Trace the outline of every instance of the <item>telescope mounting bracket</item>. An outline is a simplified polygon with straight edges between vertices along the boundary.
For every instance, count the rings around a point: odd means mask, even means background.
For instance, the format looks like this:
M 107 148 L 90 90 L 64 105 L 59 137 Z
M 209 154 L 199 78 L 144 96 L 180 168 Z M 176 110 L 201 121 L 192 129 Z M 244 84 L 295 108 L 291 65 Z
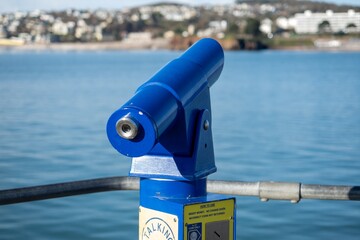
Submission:
M 174 155 L 170 156 L 164 155 L 147 155 L 133 158 L 130 172 L 130 176 L 134 176 L 148 178 L 155 178 L 179 180 L 192 181 L 203 178 L 212 173 L 216 172 L 211 125 L 211 114 L 208 109 L 204 109 L 197 112 L 196 129 L 193 153 L 191 157 L 178 156 Z

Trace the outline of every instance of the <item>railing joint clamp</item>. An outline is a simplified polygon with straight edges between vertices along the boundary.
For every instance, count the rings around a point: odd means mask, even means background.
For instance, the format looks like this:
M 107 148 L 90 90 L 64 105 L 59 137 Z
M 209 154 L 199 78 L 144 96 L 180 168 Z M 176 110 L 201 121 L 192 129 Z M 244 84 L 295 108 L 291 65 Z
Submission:
M 301 200 L 300 193 L 300 188 L 301 184 L 299 183 L 294 183 L 274 182 L 260 182 L 259 185 L 259 196 L 260 200 L 265 202 L 266 201 L 271 199 L 276 200 L 288 200 L 292 202 L 290 203 L 297 203 Z

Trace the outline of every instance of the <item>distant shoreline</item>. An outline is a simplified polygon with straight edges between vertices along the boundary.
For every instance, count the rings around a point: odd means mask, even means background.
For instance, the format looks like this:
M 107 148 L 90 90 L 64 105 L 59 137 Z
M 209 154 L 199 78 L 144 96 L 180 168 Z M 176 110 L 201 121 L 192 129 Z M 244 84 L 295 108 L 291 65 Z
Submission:
M 155 39 L 150 42 L 127 42 L 123 41 L 109 42 L 102 42 L 80 43 L 82 42 L 74 43 L 59 43 L 37 44 L 10 45 L 0 45 L 0 49 L 28 50 L 41 51 L 47 50 L 66 51 L 87 51 L 110 50 L 143 50 L 147 49 L 151 50 L 166 49 L 170 48 L 169 42 L 163 39 Z
M 148 50 L 179 50 L 186 49 L 187 45 L 183 43 L 177 45 L 170 41 L 165 39 L 160 38 L 149 41 L 140 41 L 132 42 L 126 41 L 106 42 L 78 43 L 60 43 L 38 44 L 9 45 L 0 45 L 0 50 L 9 50 L 32 51 L 103 51 L 110 50 L 118 51 L 116 50 L 125 51 Z M 314 51 L 337 52 L 335 51 L 344 52 L 360 52 L 360 45 L 357 41 L 355 44 L 346 44 L 336 47 L 327 47 L 305 46 L 292 46 L 284 47 L 280 46 L 274 48 L 270 48 L 267 50 L 275 50 L 302 51 Z M 222 43 L 224 50 L 229 50 L 240 51 L 232 47 L 232 45 L 225 41 L 221 42 Z

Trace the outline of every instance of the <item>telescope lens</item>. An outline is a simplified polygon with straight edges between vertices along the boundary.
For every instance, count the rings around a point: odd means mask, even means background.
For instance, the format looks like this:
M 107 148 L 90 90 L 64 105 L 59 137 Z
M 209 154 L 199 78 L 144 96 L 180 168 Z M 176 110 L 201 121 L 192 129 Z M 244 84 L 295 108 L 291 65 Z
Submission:
M 126 133 L 125 134 L 130 132 L 131 130 L 131 126 L 130 126 L 127 124 L 123 124 L 122 127 L 122 132 Z
M 130 140 L 135 138 L 137 135 L 138 131 L 138 127 L 137 123 L 130 118 L 128 117 L 122 117 L 116 124 L 116 129 L 119 136 L 125 139 L 126 139 Z

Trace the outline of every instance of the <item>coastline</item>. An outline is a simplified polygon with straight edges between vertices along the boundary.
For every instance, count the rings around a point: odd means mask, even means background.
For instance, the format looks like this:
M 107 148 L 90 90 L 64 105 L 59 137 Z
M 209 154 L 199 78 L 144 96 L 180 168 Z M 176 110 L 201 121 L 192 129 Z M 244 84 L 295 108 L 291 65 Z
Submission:
M 60 43 L 34 44 L 0 44 L 0 50 L 21 51 L 108 51 L 125 51 L 148 50 L 182 50 L 188 47 L 198 39 L 174 39 L 170 40 L 162 38 L 157 38 L 150 41 L 126 41 L 128 40 L 109 42 L 94 42 Z M 336 46 L 327 45 L 321 46 L 278 46 L 266 49 L 268 50 L 291 51 L 313 51 L 336 52 L 360 52 L 360 39 L 356 39 L 353 41 L 346 41 Z M 219 40 L 220 44 L 223 46 L 224 50 L 237 51 L 245 51 L 237 49 L 236 40 L 230 39 Z
M 151 41 L 136 41 L 132 42 L 128 41 L 101 42 L 91 42 L 61 43 L 32 44 L 12 45 L 0 45 L 0 49 L 32 51 L 90 51 L 113 50 L 150 50 L 169 49 L 170 47 L 169 42 L 164 39 L 155 39 Z

